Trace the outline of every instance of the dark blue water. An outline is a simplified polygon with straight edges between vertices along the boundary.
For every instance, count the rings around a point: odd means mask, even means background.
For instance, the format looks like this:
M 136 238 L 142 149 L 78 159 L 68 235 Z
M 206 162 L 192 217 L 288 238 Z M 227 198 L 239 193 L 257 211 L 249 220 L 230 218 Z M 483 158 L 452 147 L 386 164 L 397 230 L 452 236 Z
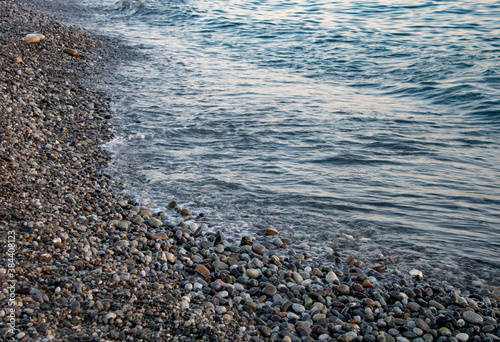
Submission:
M 85 0 L 84 5 L 95 11 L 95 17 L 87 25 L 108 35 L 121 38 L 145 55 L 140 60 L 129 62 L 120 69 L 116 110 L 117 139 L 109 145 L 116 157 L 112 167 L 131 193 L 163 208 L 172 198 L 191 207 L 194 212 L 208 212 L 213 222 L 235 237 L 273 225 L 286 237 L 319 255 L 328 247 L 343 253 L 351 253 L 368 262 L 391 256 L 401 270 L 420 268 L 426 276 L 454 279 L 453 274 L 472 274 L 494 285 L 500 285 L 500 24 L 500 1 L 457 0 L 427 1 L 359 1 L 279 0 L 257 1 L 229 0 Z

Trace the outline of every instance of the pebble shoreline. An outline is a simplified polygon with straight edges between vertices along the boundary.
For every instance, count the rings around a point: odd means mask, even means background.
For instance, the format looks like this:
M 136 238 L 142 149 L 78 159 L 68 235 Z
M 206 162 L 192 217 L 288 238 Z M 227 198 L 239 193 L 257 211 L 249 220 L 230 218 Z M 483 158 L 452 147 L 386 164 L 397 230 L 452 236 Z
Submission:
M 173 202 L 162 212 L 152 213 L 148 205 L 119 194 L 115 183 L 104 171 L 111 157 L 101 146 L 112 137 L 110 123 L 110 97 L 89 85 L 102 74 L 115 52 L 110 44 L 79 29 L 60 24 L 56 17 L 32 10 L 20 3 L 0 0 L 1 29 L 0 72 L 0 137 L 0 235 L 2 255 L 7 255 L 9 237 L 15 232 L 15 268 L 11 268 L 5 257 L 0 265 L 0 331 L 4 341 L 300 341 L 435 342 L 500 341 L 499 298 L 491 291 L 463 293 L 448 284 L 424 280 L 420 271 L 403 274 L 392 272 L 389 264 L 367 265 L 353 256 L 334 250 L 328 260 L 312 260 L 307 252 L 294 249 L 294 243 L 280 236 L 278 231 L 268 228 L 256 237 L 245 236 L 238 244 L 228 243 L 222 231 L 213 231 L 208 217 L 192 214 L 193 209 Z M 14 271 L 16 326 L 11 332 L 8 324 L 10 289 L 8 276 Z M 34 43 L 24 37 L 35 32 L 45 37 Z

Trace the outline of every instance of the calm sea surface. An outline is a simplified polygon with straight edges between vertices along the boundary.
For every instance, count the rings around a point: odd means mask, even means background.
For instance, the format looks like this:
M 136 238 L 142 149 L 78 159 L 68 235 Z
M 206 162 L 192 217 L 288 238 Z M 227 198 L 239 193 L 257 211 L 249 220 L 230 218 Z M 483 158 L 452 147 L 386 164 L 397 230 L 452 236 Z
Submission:
M 467 281 L 467 271 L 492 284 L 500 286 L 500 1 L 462 0 L 421 1 L 219 0 L 81 0 L 90 13 L 84 25 L 101 33 L 122 39 L 145 56 L 121 66 L 117 82 L 116 139 L 107 146 L 116 154 L 112 168 L 131 193 L 155 203 L 160 210 L 172 199 L 193 205 L 192 211 L 209 213 L 214 224 L 222 226 L 236 241 L 241 234 L 256 232 L 271 224 L 298 245 L 321 254 L 327 247 L 371 261 L 390 256 L 403 269 L 420 268 L 427 277 L 440 277 L 457 282 Z

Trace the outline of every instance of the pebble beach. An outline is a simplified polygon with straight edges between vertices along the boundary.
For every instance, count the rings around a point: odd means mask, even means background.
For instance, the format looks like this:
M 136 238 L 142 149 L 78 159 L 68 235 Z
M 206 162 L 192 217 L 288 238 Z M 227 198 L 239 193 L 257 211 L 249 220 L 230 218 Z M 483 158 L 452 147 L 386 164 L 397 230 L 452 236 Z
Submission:
M 152 210 L 150 204 L 122 194 L 118 183 L 105 172 L 112 157 L 102 146 L 112 138 L 112 95 L 103 91 L 100 82 L 111 73 L 118 57 L 127 58 L 114 42 L 67 25 L 51 14 L 34 10 L 22 2 L 0 0 L 0 116 L 0 237 L 2 256 L 0 267 L 0 335 L 4 341 L 298 341 L 436 342 L 500 341 L 500 295 L 497 288 L 471 281 L 459 288 L 425 277 L 425 270 L 398 271 L 389 260 L 363 260 L 363 255 L 353 255 L 341 249 L 329 251 L 327 258 L 319 260 L 271 227 L 264 227 L 257 236 L 245 236 L 238 242 L 226 240 L 225 232 L 214 229 L 208 216 L 173 201 L 162 211 Z

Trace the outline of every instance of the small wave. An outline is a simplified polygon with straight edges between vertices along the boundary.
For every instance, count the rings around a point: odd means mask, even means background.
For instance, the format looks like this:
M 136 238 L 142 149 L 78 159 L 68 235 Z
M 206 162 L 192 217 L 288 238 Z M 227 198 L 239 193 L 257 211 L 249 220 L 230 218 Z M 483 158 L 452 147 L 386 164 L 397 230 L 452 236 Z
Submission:
M 398 165 L 399 163 L 390 160 L 382 159 L 378 159 L 352 154 L 341 154 L 331 157 L 323 158 L 309 161 L 312 163 L 324 164 L 341 165 Z
M 104 148 L 109 151 L 114 152 L 120 147 L 121 147 L 127 144 L 127 140 L 122 137 L 115 137 L 103 145 Z

